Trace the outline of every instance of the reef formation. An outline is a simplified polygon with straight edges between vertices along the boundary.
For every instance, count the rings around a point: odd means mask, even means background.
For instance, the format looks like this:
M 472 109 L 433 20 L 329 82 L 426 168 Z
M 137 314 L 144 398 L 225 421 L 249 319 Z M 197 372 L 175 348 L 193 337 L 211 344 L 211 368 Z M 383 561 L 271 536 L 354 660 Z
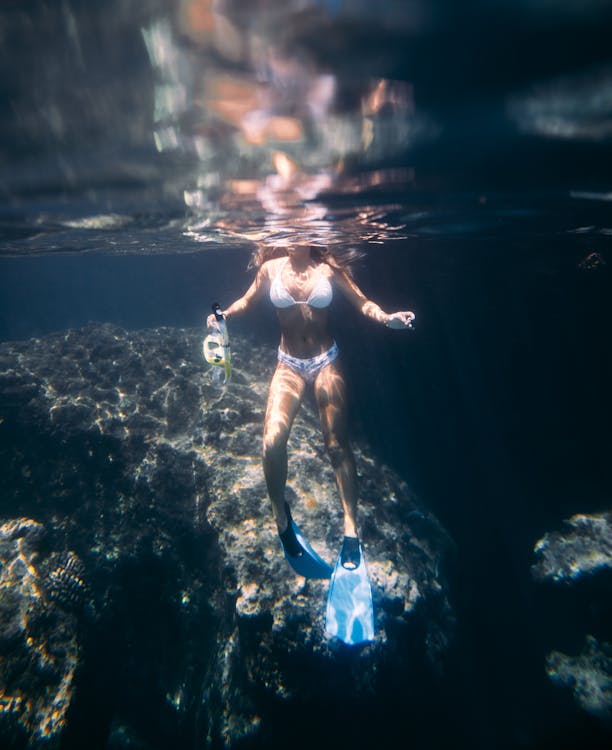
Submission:
M 360 708 L 393 706 L 440 666 L 456 620 L 449 600 L 448 575 L 454 546 L 439 522 L 414 496 L 403 480 L 368 454 L 367 445 L 354 445 L 361 490 L 360 524 L 372 582 L 376 616 L 376 641 L 353 650 L 325 637 L 323 619 L 327 581 L 308 581 L 294 574 L 282 556 L 265 489 L 260 462 L 261 429 L 273 356 L 247 340 L 235 337 L 235 374 L 229 387 L 215 386 L 203 360 L 201 331 L 170 328 L 130 331 L 100 323 L 42 338 L 0 345 L 0 490 L 4 500 L 0 529 L 1 597 L 0 688 L 0 744 L 4 747 L 166 748 L 172 746 L 230 746 L 259 742 L 268 747 L 286 746 L 285 725 L 306 710 L 310 722 L 293 744 L 300 746 L 324 730 L 333 739 L 327 715 L 350 707 L 351 723 L 343 738 L 364 738 Z M 341 540 L 341 510 L 313 404 L 306 402 L 291 436 L 288 497 L 297 520 L 319 553 L 333 563 Z

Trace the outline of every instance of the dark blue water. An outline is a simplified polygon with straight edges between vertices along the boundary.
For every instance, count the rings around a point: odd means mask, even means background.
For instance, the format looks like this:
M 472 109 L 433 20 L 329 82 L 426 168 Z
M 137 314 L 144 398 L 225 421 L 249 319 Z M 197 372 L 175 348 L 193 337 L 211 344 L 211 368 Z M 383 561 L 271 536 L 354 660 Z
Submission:
M 352 429 L 377 459 L 392 465 L 435 513 L 458 545 L 454 595 L 460 629 L 439 682 L 427 686 L 429 721 L 449 721 L 449 736 L 460 748 L 601 748 L 609 745 L 609 727 L 575 705 L 569 690 L 554 686 L 543 671 L 546 653 L 555 648 L 578 654 L 587 632 L 610 642 L 612 618 L 606 586 L 561 591 L 536 585 L 530 575 L 535 541 L 573 514 L 608 511 L 612 494 L 610 356 L 612 233 L 612 61 L 609 50 L 610 10 L 604 2 L 412 2 L 360 3 L 262 3 L 256 14 L 239 3 L 151 2 L 6 2 L 0 12 L 3 25 L 0 137 L 0 340 L 27 339 L 101 320 L 129 328 L 201 325 L 213 299 L 225 304 L 242 294 L 251 277 L 245 269 L 255 242 L 274 244 L 301 239 L 364 252 L 354 274 L 365 292 L 387 309 L 415 309 L 418 324 L 409 341 L 356 316 L 341 299 L 335 302 L 334 328 L 349 378 Z M 264 305 L 249 318 L 236 321 L 234 330 L 275 349 L 274 313 Z M 397 734 L 409 745 L 411 728 L 397 715 Z M 395 720 L 378 705 L 372 715 L 387 722 Z M 423 719 L 417 745 L 428 748 Z

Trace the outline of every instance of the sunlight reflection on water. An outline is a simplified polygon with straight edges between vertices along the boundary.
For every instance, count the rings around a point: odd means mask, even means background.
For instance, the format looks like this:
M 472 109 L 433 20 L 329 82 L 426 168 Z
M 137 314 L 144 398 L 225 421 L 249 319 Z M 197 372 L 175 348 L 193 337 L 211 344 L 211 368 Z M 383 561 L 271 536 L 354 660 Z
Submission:
M 0 10 L 5 71 L 0 77 L 0 92 L 6 105 L 0 124 L 0 195 L 0 255 L 91 252 L 130 253 L 179 253 L 296 241 L 339 245 L 384 245 L 391 240 L 506 230 L 515 216 L 542 209 L 521 197 L 542 174 L 547 185 L 560 171 L 589 178 L 564 181 L 563 200 L 570 194 L 576 207 L 589 194 L 594 212 L 610 188 L 604 159 L 610 145 L 610 67 L 599 60 L 580 65 L 578 52 L 566 65 L 564 39 L 574 37 L 573 18 L 594 28 L 605 13 L 596 0 L 583 4 L 536 0 L 522 0 L 509 16 L 492 12 L 477 22 L 450 4 L 415 0 L 387 0 L 374 6 L 364 0 L 260 0 L 252 4 L 231 0 L 94 0 L 84 4 L 74 1 L 58 5 L 7 3 Z M 531 28 L 547 31 L 548 48 L 538 36 L 522 69 L 500 69 L 504 38 L 521 40 Z M 560 201 L 553 216 L 567 232 L 583 226 L 608 227 L 596 216 L 566 217 Z M 492 193 L 508 176 L 517 199 L 497 200 Z M 458 203 L 444 191 L 478 190 Z M 495 0 L 487 5 L 498 10 L 517 5 Z
M 356 196 L 386 188 L 401 192 L 414 182 L 413 169 L 380 167 L 384 160 L 397 156 L 419 140 L 435 137 L 436 127 L 416 110 L 410 82 L 367 77 L 324 69 L 312 49 L 316 34 L 331 35 L 336 21 L 325 7 L 300 3 L 309 15 L 295 14 L 295 9 L 272 4 L 261 14 L 240 13 L 230 4 L 193 0 L 183 4 L 178 18 L 156 20 L 142 31 L 155 76 L 155 140 L 157 151 L 190 154 L 196 166 L 184 190 L 184 201 L 194 216 L 185 234 L 199 243 L 234 239 L 278 244 L 292 240 L 329 244 L 402 238 L 401 227 L 390 227 L 380 217 L 376 223 L 367 221 L 372 213 L 368 206 L 349 222 L 330 221 L 327 207 L 316 199 L 329 194 Z M 310 27 L 309 44 L 303 44 L 303 26 Z

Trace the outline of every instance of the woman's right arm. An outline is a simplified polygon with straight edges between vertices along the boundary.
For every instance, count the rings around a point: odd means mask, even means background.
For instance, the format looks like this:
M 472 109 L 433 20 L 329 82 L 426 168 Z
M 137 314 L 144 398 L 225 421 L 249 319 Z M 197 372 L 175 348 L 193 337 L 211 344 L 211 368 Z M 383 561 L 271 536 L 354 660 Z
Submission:
M 222 314 L 226 320 L 240 315 L 246 312 L 251 308 L 265 295 L 269 288 L 270 284 L 268 269 L 264 266 L 268 265 L 266 263 L 258 269 L 256 277 L 244 295 L 229 305 L 226 309 L 222 310 Z M 214 314 L 208 317 L 207 323 L 210 327 L 214 327 L 215 319 Z

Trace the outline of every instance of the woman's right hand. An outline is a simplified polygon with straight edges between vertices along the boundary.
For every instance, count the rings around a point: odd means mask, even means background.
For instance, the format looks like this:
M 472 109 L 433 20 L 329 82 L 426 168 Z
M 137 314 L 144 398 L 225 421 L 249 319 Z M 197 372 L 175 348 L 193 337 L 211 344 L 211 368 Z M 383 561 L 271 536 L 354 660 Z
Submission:
M 207 328 L 213 330 L 220 330 L 220 327 L 215 315 L 216 314 L 209 314 L 206 320 Z

